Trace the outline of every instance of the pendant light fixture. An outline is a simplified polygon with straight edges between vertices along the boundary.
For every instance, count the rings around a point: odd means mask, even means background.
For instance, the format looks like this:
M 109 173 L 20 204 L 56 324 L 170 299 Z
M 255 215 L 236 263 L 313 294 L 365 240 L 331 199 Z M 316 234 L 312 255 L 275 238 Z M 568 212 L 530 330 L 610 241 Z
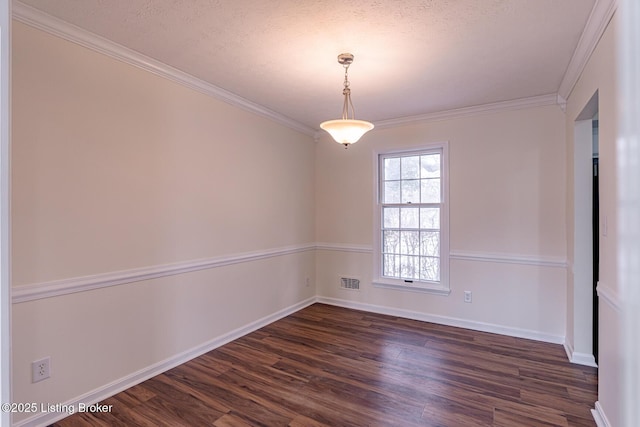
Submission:
M 369 122 L 355 119 L 354 108 L 351 99 L 350 83 L 348 80 L 348 67 L 353 63 L 354 56 L 349 53 L 343 53 L 338 56 L 338 62 L 345 68 L 344 86 L 343 90 L 344 100 L 342 114 L 342 118 L 333 120 L 326 121 L 320 124 L 320 127 L 331 135 L 336 142 L 343 144 L 346 148 L 351 144 L 356 142 L 367 132 L 374 128 L 373 124 Z M 349 118 L 349 112 L 351 112 L 351 118 Z

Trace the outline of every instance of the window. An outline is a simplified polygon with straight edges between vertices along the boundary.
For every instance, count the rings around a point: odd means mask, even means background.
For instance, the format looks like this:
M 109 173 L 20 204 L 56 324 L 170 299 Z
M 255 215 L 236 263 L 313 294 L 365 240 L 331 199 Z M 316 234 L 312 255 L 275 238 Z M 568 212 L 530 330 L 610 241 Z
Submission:
M 441 143 L 416 151 L 391 152 L 378 154 L 378 197 L 377 210 L 375 285 L 408 288 L 449 294 L 448 270 L 447 144 Z

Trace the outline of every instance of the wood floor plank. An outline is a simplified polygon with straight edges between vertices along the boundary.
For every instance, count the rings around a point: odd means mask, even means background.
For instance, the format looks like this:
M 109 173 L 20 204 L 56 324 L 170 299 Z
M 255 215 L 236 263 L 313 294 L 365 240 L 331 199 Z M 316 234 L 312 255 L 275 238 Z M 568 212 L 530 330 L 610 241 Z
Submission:
M 566 398 L 560 398 L 543 392 L 531 390 L 522 390 L 521 394 L 523 403 L 529 404 L 535 406 L 541 406 L 545 407 L 551 405 L 561 411 L 567 416 L 571 415 L 578 418 L 584 418 L 588 413 L 589 415 L 590 406 L 584 403 L 577 402 L 568 397 Z
M 569 364 L 562 346 L 319 304 L 314 304 L 105 400 L 114 410 L 110 413 L 87 413 L 71 415 L 53 426 L 178 426 L 209 425 L 219 427 L 275 426 L 308 427 L 343 426 L 435 426 L 439 427 L 520 426 L 595 427 L 590 411 L 597 397 L 597 369 Z
M 549 407 L 516 402 L 500 402 L 494 411 L 494 417 L 495 425 L 521 426 L 529 426 L 548 425 L 553 426 L 568 427 L 568 421 L 565 413 L 558 409 Z
M 116 397 L 131 406 L 136 406 L 147 401 L 156 395 L 142 385 L 138 384 L 128 389 L 121 393 L 119 393 Z
M 213 423 L 213 426 L 218 427 L 251 427 L 252 425 L 241 418 L 236 416 L 235 414 L 226 414 L 220 418 Z
M 157 381 L 165 383 L 165 385 L 172 387 L 178 392 L 186 396 L 190 396 L 193 398 L 198 400 L 202 405 L 206 406 L 207 410 L 213 412 L 215 411 L 221 415 L 230 412 L 232 409 L 225 405 L 209 393 L 205 393 L 190 386 L 185 382 L 172 378 L 165 374 L 154 377 Z
M 305 416 L 299 415 L 293 419 L 289 425 L 289 427 L 331 427 L 330 425 L 319 422 L 311 418 Z
M 431 395 L 425 405 L 422 415 L 423 419 L 430 423 L 441 425 L 465 427 L 480 427 L 493 425 L 493 408 L 488 405 L 484 406 L 470 405 L 438 395 Z

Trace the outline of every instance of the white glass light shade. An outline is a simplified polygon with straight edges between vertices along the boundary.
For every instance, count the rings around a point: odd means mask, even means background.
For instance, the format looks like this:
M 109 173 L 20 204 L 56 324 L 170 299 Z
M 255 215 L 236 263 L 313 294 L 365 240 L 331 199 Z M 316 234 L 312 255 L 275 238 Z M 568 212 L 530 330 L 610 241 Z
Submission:
M 336 142 L 346 145 L 355 143 L 367 132 L 374 128 L 373 124 L 367 121 L 346 119 L 338 119 L 326 121 L 320 124 L 320 127 L 331 135 Z

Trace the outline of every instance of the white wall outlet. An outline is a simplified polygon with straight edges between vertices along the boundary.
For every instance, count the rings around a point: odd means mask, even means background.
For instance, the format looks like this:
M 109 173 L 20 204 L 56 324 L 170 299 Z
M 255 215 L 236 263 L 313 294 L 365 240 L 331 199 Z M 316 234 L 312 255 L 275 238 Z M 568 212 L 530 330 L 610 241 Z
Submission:
M 32 368 L 32 383 L 35 383 L 41 381 L 50 377 L 50 356 L 42 359 L 32 362 L 31 366 Z
M 470 291 L 464 291 L 464 302 L 467 303 L 471 303 L 472 301 L 472 292 Z
M 305 282 L 305 286 L 308 287 L 310 286 L 310 278 L 308 277 L 306 277 Z

